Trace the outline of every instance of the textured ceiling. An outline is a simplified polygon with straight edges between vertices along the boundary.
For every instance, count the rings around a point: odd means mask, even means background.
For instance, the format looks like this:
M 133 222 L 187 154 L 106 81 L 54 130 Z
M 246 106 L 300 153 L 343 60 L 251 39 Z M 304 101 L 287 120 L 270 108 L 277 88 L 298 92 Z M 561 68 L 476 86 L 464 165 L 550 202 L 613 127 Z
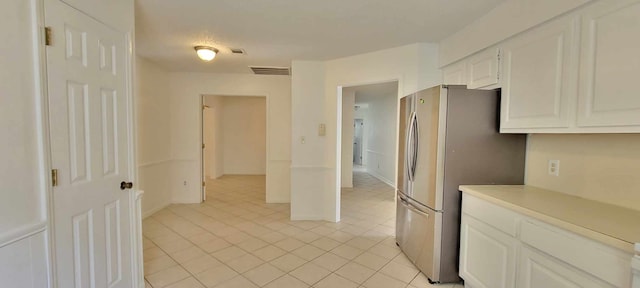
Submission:
M 159 64 L 172 71 L 218 72 L 223 73 L 252 73 L 246 66 L 290 66 L 291 60 L 327 60 L 420 42 L 436 42 L 452 34 L 486 13 L 505 0 L 275 0 L 136 0 L 136 44 L 137 54 Z M 206 63 L 198 60 L 192 48 L 197 45 L 210 45 L 219 49 L 220 53 L 213 62 Z M 248 55 L 232 55 L 228 48 L 243 48 Z

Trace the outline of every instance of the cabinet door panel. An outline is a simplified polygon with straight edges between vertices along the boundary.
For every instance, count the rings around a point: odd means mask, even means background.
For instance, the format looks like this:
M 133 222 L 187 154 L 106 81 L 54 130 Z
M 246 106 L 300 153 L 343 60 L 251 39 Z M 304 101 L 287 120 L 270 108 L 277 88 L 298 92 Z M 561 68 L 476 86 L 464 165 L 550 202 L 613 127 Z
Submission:
M 548 24 L 526 34 L 508 43 L 504 50 L 504 58 L 501 106 L 501 128 L 565 128 L 570 126 L 570 108 L 574 106 L 577 88 L 576 80 L 578 71 L 577 62 L 578 41 L 576 39 L 577 19 L 572 17 Z
M 639 243 L 637 244 L 636 245 L 636 254 L 632 261 L 633 276 L 632 285 L 633 288 L 640 288 L 640 243 Z
M 481 222 L 470 216 L 463 214 L 461 224 L 460 261 L 460 276 L 470 285 L 477 288 L 506 288 L 515 287 L 515 258 L 517 242 L 515 239 Z
M 640 0 L 621 0 L 619 1 L 603 1 L 595 4 L 586 9 L 583 18 L 583 34 L 580 79 L 580 87 L 577 122 L 579 127 L 590 127 L 627 126 L 640 125 L 640 98 L 637 87 L 640 73 L 640 36 Z
M 466 85 L 466 61 L 464 60 L 457 63 L 452 64 L 448 66 L 443 69 L 443 84 L 448 85 Z
M 499 83 L 499 59 L 500 49 L 490 48 L 486 50 L 470 57 L 467 66 L 467 85 L 469 89 L 475 89 L 495 85 Z
M 536 288 L 540 287 L 551 288 L 591 288 L 614 287 L 594 278 L 588 276 L 571 266 L 565 263 L 556 260 L 550 256 L 536 251 L 527 247 L 523 247 L 520 251 L 520 257 L 518 277 L 518 283 L 517 287 L 524 288 Z

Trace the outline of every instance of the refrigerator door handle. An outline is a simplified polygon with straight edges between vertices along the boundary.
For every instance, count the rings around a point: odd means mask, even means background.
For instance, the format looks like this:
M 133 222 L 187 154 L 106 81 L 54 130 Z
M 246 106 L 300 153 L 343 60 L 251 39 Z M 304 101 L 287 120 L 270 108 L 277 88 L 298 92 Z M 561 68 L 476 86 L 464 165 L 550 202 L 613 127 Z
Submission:
M 412 112 L 409 122 L 408 129 L 406 145 L 405 160 L 405 166 L 409 180 L 409 181 L 413 182 L 413 178 L 414 174 L 412 170 L 413 170 L 413 154 L 414 145 L 413 140 L 414 130 L 413 132 L 414 126 L 413 124 L 415 116 L 415 112 Z
M 417 163 L 418 149 L 419 142 L 418 135 L 418 123 L 417 114 L 413 111 L 412 118 L 412 122 L 411 126 L 412 134 L 411 138 L 412 137 L 411 141 L 413 146 L 411 150 L 412 153 L 411 158 L 411 166 L 410 170 L 412 182 L 415 178 L 415 175 Z

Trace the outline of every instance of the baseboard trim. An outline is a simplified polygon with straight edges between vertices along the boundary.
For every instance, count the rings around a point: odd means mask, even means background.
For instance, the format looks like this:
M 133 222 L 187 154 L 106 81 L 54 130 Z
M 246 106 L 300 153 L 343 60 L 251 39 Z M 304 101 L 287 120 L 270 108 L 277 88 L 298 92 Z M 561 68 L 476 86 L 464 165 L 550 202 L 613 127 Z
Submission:
M 142 215 L 142 219 L 148 218 L 148 217 L 161 210 L 164 209 L 170 205 L 172 204 L 170 203 L 166 203 L 158 207 L 152 209 L 143 213 Z
M 375 172 L 368 169 L 367 168 L 367 173 L 381 181 L 390 186 L 394 188 L 395 188 L 395 184 L 390 180 L 386 178 Z
M 291 215 L 290 220 L 295 221 L 323 221 L 325 220 L 323 216 L 317 215 Z

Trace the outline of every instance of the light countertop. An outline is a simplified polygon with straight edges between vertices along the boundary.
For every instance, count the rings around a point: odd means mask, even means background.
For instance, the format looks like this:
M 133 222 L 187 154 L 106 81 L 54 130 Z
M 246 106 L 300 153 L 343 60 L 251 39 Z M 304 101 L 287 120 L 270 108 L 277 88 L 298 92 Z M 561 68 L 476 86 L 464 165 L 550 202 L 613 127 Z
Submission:
M 469 194 L 528 216 L 568 230 L 586 237 L 634 254 L 634 243 L 640 243 L 640 211 L 586 199 L 566 194 L 524 185 L 461 185 L 460 190 Z

